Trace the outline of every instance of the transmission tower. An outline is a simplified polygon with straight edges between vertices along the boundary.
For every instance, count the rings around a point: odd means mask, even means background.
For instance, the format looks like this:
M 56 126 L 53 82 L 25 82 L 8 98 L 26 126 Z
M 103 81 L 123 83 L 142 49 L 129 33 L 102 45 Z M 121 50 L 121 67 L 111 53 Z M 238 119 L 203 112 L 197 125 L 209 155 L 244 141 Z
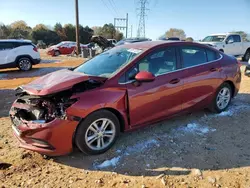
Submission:
M 146 5 L 148 2 L 148 0 L 139 0 L 140 8 L 138 8 L 140 12 L 139 15 L 139 23 L 137 33 L 137 37 L 145 37 L 145 22 L 146 10 L 149 10 L 147 9 L 146 9 Z

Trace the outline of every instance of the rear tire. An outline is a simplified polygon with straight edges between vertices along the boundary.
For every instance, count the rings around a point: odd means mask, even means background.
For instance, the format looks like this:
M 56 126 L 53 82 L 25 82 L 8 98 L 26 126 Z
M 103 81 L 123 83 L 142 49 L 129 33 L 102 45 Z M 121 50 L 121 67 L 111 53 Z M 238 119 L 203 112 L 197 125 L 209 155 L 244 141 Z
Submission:
M 87 117 L 83 122 L 81 122 L 77 129 L 75 136 L 75 143 L 78 148 L 84 153 L 88 155 L 94 155 L 103 153 L 111 148 L 115 142 L 120 132 L 120 124 L 118 118 L 111 112 L 107 110 L 100 110 L 95 112 L 94 112 L 88 116 Z
M 250 58 L 250 49 L 248 49 L 244 55 L 242 59 L 244 61 L 248 61 Z
M 215 96 L 212 102 L 212 104 L 210 108 L 211 111 L 217 113 L 221 113 L 221 112 L 226 110 L 228 107 L 231 101 L 232 97 L 232 90 L 231 86 L 227 83 L 223 83 L 219 88 L 217 91 Z
M 20 58 L 17 63 L 18 68 L 22 71 L 28 71 L 32 69 L 32 63 L 30 59 L 26 57 L 22 57 L 24 58 Z
M 61 54 L 60 51 L 56 50 L 54 53 L 54 56 L 59 56 Z

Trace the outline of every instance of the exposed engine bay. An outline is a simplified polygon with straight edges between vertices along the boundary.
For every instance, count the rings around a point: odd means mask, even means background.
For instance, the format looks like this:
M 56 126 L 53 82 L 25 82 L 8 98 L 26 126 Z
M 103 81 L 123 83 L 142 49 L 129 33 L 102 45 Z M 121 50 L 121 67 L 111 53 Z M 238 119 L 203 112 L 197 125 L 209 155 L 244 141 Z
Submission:
M 65 110 L 77 101 L 77 98 L 72 98 L 73 95 L 79 93 L 96 88 L 103 84 L 103 82 L 90 79 L 76 84 L 70 89 L 62 91 L 49 95 L 43 96 L 39 96 L 31 95 L 20 87 L 15 91 L 17 91 L 16 96 L 18 97 L 15 103 L 13 104 L 10 115 L 13 122 L 16 125 L 20 123 L 21 120 L 23 122 L 30 121 L 41 124 L 44 123 L 48 123 L 56 118 L 60 118 L 62 119 L 66 118 Z

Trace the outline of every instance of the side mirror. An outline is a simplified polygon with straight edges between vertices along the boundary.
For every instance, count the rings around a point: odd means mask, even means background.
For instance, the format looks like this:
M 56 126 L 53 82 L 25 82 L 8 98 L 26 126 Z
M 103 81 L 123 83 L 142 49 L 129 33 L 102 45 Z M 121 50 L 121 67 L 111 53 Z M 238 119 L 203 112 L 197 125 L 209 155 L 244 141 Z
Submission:
M 225 44 L 231 44 L 235 42 L 233 40 L 229 40 L 225 42 L 227 43 Z
M 150 72 L 144 71 L 139 72 L 137 75 L 136 73 L 135 79 L 140 82 L 150 82 L 154 80 L 155 78 L 155 76 Z

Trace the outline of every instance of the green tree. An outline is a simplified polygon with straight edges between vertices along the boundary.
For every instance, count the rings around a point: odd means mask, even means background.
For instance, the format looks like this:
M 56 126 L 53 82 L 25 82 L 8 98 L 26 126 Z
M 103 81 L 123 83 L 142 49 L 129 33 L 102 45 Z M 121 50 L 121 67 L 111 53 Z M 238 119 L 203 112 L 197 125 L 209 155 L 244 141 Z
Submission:
M 85 44 L 89 43 L 91 38 L 93 35 L 94 31 L 90 28 L 87 26 L 83 27 L 81 24 L 79 27 L 79 31 L 80 43 Z
M 77 40 L 76 39 L 76 35 L 75 26 L 71 24 L 65 24 L 63 28 L 63 30 L 66 36 L 66 40 L 73 41 Z
M 0 24 L 0 39 L 7 39 L 9 36 L 11 32 L 11 30 L 10 26 L 2 24 Z
M 59 42 L 60 40 L 60 38 L 55 31 L 50 30 L 48 27 L 43 24 L 39 24 L 34 27 L 31 35 L 34 42 L 36 43 L 40 40 L 42 40 L 46 45 L 55 44 Z
M 166 33 L 166 38 L 173 37 L 178 37 L 182 40 L 184 40 L 186 38 L 186 34 L 185 34 L 184 30 L 175 28 L 170 28 Z
M 99 35 L 104 37 L 108 39 L 114 38 L 115 39 L 118 41 L 122 39 L 124 36 L 122 35 L 124 34 L 119 31 L 115 29 L 114 25 L 110 23 L 111 24 L 106 24 L 102 27 L 97 26 L 93 27 L 92 28 L 94 32 L 94 35 Z
M 61 41 L 67 40 L 67 38 L 66 34 L 65 34 L 62 26 L 61 23 L 56 23 L 54 27 L 54 31 L 57 33 L 60 38 L 60 42 Z
M 32 28 L 27 25 L 25 21 L 19 20 L 21 21 L 16 21 L 11 24 L 10 26 L 11 30 L 10 34 L 8 38 L 21 39 L 19 38 L 27 39 L 31 39 L 30 34 L 32 30 Z

